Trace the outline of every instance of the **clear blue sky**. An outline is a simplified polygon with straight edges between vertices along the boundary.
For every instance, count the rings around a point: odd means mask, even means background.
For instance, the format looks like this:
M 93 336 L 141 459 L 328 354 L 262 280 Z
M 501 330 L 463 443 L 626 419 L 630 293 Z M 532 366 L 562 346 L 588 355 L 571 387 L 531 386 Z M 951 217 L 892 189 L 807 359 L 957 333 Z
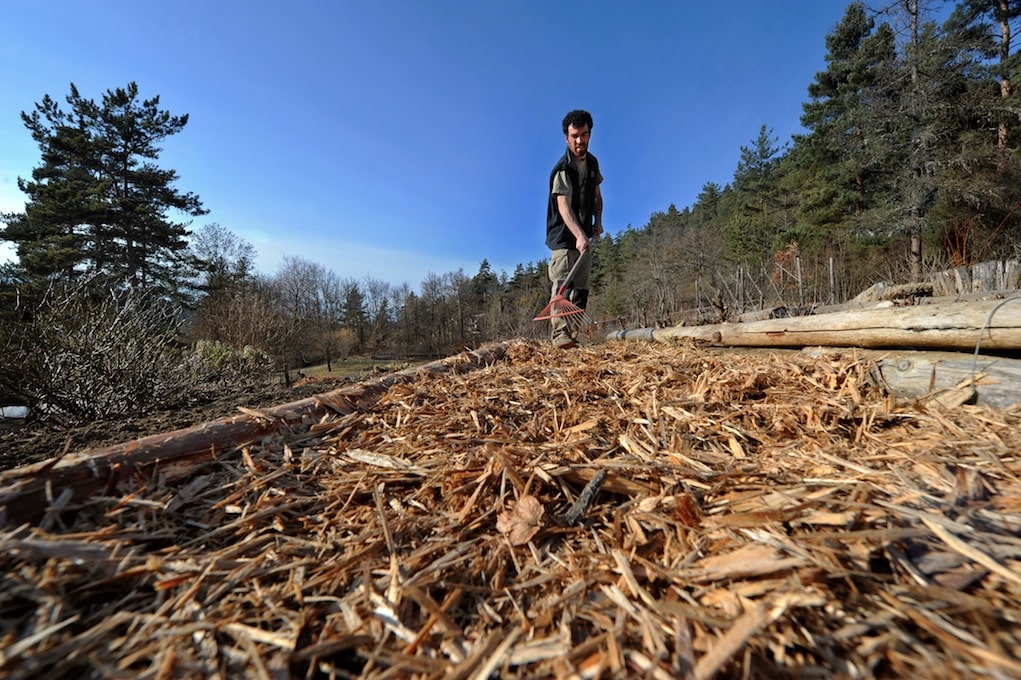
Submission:
M 173 3 L 115 0 L 0 0 L 4 18 L 0 33 L 0 211 L 22 210 L 25 198 L 15 183 L 40 163 L 40 153 L 19 118 L 47 93 L 63 104 L 72 82 L 90 99 L 135 80 L 144 99 L 159 94 L 163 109 L 191 117 L 183 132 L 167 140 L 159 164 L 179 172 L 178 190 L 198 193 L 211 214 L 195 219 L 193 228 L 215 221 L 253 243 L 261 272 L 274 273 L 286 254 L 312 260 L 346 278 L 373 278 L 418 289 L 427 274 L 475 273 L 484 258 L 499 272 L 549 257 L 543 241 L 548 172 L 565 147 L 559 123 L 568 109 L 585 108 L 595 116 L 591 150 L 601 160 L 608 232 L 644 226 L 653 212 L 689 206 L 706 182 L 730 183 L 742 145 L 750 145 L 765 123 L 784 144 L 796 132 L 808 85 L 825 65 L 825 37 L 843 17 L 846 0 L 651 0 L 563 3 L 546 0 L 295 0 L 183 0 Z

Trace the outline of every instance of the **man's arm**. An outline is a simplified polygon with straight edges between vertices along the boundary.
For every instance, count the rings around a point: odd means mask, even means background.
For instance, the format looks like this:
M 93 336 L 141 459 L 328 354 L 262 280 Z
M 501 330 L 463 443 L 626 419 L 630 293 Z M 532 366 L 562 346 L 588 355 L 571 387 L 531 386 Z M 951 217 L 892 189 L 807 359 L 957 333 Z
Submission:
M 576 239 L 576 249 L 580 251 L 586 250 L 589 246 L 590 241 L 585 234 L 572 209 L 570 203 L 570 197 L 564 194 L 556 194 L 558 210 L 565 224 L 572 234 Z
M 603 200 L 600 185 L 596 185 L 595 189 L 594 206 L 595 224 L 593 232 L 595 236 L 600 236 L 603 232 L 602 220 L 603 206 Z

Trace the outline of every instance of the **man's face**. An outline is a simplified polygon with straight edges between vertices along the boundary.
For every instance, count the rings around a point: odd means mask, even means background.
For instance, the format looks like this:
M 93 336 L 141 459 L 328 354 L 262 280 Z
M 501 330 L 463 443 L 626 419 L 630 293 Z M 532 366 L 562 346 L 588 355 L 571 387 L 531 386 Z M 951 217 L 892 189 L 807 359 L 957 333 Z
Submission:
M 566 137 L 569 149 L 574 157 L 579 158 L 583 158 L 587 153 L 587 149 L 591 133 L 589 125 L 584 125 L 580 128 L 573 125 L 569 125 Z

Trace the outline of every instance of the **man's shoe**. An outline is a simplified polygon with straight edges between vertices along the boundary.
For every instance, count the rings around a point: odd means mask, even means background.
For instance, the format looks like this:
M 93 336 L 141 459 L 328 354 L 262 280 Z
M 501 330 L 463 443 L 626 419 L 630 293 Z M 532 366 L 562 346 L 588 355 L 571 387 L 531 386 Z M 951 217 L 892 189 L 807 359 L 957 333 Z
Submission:
M 569 349 L 577 346 L 576 340 L 569 336 L 564 335 L 553 338 L 552 343 L 555 348 L 562 349 Z

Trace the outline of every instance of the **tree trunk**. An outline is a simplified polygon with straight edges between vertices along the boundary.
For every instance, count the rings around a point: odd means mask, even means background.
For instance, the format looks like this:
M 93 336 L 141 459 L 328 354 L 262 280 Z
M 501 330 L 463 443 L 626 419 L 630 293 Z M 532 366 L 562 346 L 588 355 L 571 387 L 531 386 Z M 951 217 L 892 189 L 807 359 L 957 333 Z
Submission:
M 1011 30 L 1009 19 L 1010 13 L 1009 0 L 999 0 L 1000 30 L 999 60 L 1001 100 L 1007 101 L 1012 91 L 1008 62 L 1010 54 Z M 1009 139 L 1009 129 L 1006 116 L 1000 112 L 998 127 L 998 149 L 1000 153 L 999 168 L 1002 173 L 1006 170 Z
M 922 166 L 925 158 L 916 159 L 914 180 L 920 185 L 910 192 L 912 203 L 910 207 L 910 248 L 909 257 L 911 282 L 921 282 L 922 270 L 922 212 L 923 192 L 921 188 L 925 171 Z M 910 18 L 911 33 L 910 52 L 910 76 L 911 82 L 910 103 L 912 111 L 912 118 L 917 121 L 921 118 L 921 106 L 919 88 L 918 63 L 919 55 L 919 7 L 918 0 L 904 0 L 904 6 Z M 917 139 L 915 145 L 916 150 L 911 153 L 912 158 L 917 152 L 918 146 Z

